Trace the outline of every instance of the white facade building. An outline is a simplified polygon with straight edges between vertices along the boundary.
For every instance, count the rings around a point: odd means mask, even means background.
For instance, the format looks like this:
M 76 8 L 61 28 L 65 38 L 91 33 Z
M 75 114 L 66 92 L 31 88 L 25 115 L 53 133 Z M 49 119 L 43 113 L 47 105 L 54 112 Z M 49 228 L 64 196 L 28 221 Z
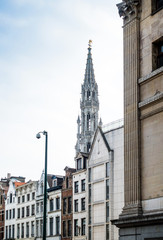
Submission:
M 75 158 L 76 166 L 76 171 L 77 172 L 73 173 L 73 222 L 74 220 L 73 227 L 73 239 L 76 240 L 83 240 L 87 239 L 87 227 L 86 216 L 87 218 L 86 207 L 87 202 L 86 199 L 86 190 L 87 192 L 86 183 L 86 166 L 88 155 L 89 154 L 83 153 L 78 153 L 76 159 Z
M 19 239 L 31 239 L 31 240 L 35 238 L 35 215 L 36 203 L 35 199 L 37 186 L 37 181 L 29 181 L 23 185 L 16 188 L 17 203 L 17 207 L 16 230 L 16 238 Z
M 63 178 L 63 176 L 53 175 L 48 174 L 47 179 L 47 192 L 48 196 L 47 205 L 47 239 L 56 240 L 60 240 L 61 238 L 61 193 Z M 36 238 L 34 239 L 41 240 L 42 240 L 43 230 L 43 207 L 44 193 L 43 195 L 44 189 L 44 173 L 43 171 L 40 179 L 38 183 L 36 197 Z
M 118 230 L 115 226 L 111 225 L 110 220 L 117 218 L 120 213 L 123 206 L 124 200 L 124 176 L 123 171 L 124 167 L 123 146 L 123 121 L 117 121 L 101 128 L 99 126 L 96 131 L 88 160 L 88 166 L 87 170 L 88 180 L 88 192 L 87 190 L 88 208 L 87 210 L 88 214 L 88 240 L 97 240 L 101 239 L 112 240 L 118 240 Z
M 10 179 L 9 186 L 7 194 L 7 197 L 5 201 L 5 233 L 4 238 L 7 239 L 12 239 L 16 238 L 16 231 L 15 227 L 16 219 L 16 206 L 17 202 L 16 193 L 16 188 L 17 186 L 25 184 L 24 182 L 20 182 L 25 180 L 25 178 L 21 177 L 11 177 Z

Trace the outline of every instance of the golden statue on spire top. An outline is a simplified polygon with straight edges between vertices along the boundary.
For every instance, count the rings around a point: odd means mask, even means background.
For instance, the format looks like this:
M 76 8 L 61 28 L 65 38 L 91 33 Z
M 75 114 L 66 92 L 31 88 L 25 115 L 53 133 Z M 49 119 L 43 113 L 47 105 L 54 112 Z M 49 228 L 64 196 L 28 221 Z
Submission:
M 88 45 L 90 49 L 92 46 L 92 40 L 89 40 L 89 44 Z

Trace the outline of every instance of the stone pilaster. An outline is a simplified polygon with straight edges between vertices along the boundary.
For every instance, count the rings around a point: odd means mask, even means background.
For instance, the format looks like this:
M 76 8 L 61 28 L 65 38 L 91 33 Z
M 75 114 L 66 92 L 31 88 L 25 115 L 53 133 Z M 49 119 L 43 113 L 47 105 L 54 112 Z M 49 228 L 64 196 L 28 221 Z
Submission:
M 138 11 L 139 1 L 130 0 L 126 0 L 116 6 L 118 6 L 120 16 L 123 16 L 124 22 L 123 30 L 124 42 L 124 179 L 125 205 L 122 213 L 120 217 L 124 217 L 132 215 L 139 215 L 141 212 L 141 200 L 140 177 L 140 171 L 139 136 L 139 118 L 138 107 L 139 95 L 138 86 L 137 82 L 139 77 L 139 24 Z

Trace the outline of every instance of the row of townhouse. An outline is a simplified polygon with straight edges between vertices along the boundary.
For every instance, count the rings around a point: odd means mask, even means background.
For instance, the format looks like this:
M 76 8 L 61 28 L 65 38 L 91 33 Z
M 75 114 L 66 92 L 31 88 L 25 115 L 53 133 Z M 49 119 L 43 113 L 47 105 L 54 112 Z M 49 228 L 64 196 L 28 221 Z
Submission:
M 118 239 L 118 229 L 112 225 L 110 220 L 117 218 L 121 211 L 123 204 L 123 186 L 124 182 L 123 169 L 123 121 L 118 121 L 102 127 L 98 127 L 95 133 L 90 153 L 89 154 L 80 152 L 75 156 L 75 168 L 65 167 L 65 176 L 60 176 L 48 174 L 47 189 L 47 239 L 82 240 L 110 239 L 114 240 Z M 10 178 L 9 187 L 5 204 L 5 234 L 4 239 L 42 239 L 43 225 L 43 201 L 44 179 L 44 171 L 42 173 L 39 181 L 30 181 L 26 183 L 15 178 Z

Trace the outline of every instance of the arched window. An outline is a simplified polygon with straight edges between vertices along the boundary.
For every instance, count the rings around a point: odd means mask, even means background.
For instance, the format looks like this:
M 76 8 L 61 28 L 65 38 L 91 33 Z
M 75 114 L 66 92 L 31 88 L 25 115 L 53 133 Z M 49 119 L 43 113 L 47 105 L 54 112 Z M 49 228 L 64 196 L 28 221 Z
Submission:
M 96 130 L 96 118 L 94 114 L 93 120 L 94 130 Z
M 90 100 L 90 91 L 88 89 L 87 94 L 87 100 Z
M 87 144 L 87 152 L 91 151 L 90 150 L 91 145 L 89 141 Z
M 95 92 L 93 90 L 92 95 L 93 100 L 95 100 Z
M 90 117 L 90 113 L 88 113 L 87 116 L 87 130 L 89 131 L 91 127 L 91 122 L 90 119 L 91 121 Z

